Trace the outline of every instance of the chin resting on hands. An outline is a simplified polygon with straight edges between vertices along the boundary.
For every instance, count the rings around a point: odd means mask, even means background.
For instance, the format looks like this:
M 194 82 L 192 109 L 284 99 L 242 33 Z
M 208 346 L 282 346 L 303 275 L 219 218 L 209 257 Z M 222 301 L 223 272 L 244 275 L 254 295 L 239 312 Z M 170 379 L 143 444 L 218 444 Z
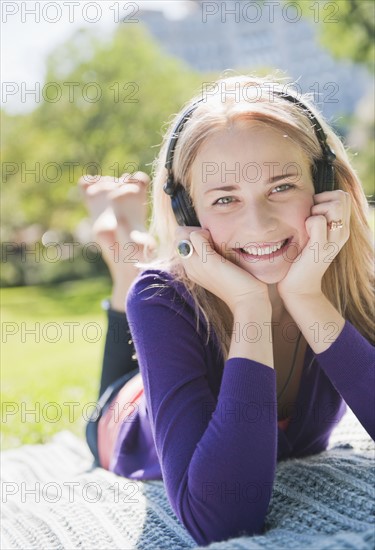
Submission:
M 183 259 L 183 264 L 189 279 L 198 284 L 218 297 L 226 303 L 233 313 L 244 305 L 260 300 L 269 305 L 267 285 L 258 280 L 246 271 L 218 253 L 214 248 L 209 230 L 183 226 L 177 229 L 176 234 L 176 247 L 181 240 L 188 240 L 192 243 L 193 249 L 192 255 Z
M 294 296 L 316 296 L 321 294 L 321 284 L 323 276 L 349 238 L 350 234 L 350 223 L 351 199 L 349 194 L 341 190 L 322 192 L 314 196 L 314 205 L 311 209 L 311 216 L 307 218 L 305 224 L 309 240 L 301 252 L 293 262 L 286 276 L 277 286 L 280 295 L 285 301 Z M 342 222 L 342 227 L 330 231 L 329 222 Z

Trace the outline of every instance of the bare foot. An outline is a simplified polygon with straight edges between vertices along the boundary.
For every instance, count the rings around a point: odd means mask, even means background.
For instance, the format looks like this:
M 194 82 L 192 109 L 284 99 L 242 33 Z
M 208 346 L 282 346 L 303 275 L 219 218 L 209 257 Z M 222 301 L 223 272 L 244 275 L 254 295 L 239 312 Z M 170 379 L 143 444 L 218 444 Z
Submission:
M 132 176 L 126 173 L 118 179 L 110 177 L 97 177 L 99 176 L 81 178 L 78 182 L 91 218 L 93 237 L 99 245 L 104 259 L 110 271 L 113 281 L 115 294 L 119 296 L 123 308 L 122 295 L 124 299 L 128 288 L 138 272 L 138 263 L 145 261 L 144 252 L 145 245 L 154 248 L 154 242 L 146 230 L 148 188 L 150 180 L 147 174 L 138 172 Z
M 108 176 L 93 176 L 87 175 L 79 179 L 78 184 L 86 206 L 91 218 L 91 222 L 94 223 L 99 216 L 110 206 L 109 195 L 112 191 L 121 185 L 121 178 L 115 178 Z

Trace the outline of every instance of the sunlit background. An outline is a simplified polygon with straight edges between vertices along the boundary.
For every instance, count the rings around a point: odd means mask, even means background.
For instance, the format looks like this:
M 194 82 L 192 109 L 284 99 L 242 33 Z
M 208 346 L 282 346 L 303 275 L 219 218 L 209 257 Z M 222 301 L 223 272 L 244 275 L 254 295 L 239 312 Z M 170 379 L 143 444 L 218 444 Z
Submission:
M 104 335 L 104 321 L 99 302 L 111 291 L 107 270 L 91 243 L 90 226 L 75 183 L 81 175 L 98 173 L 116 176 L 139 169 L 149 173 L 166 124 L 190 97 L 221 75 L 247 73 L 274 74 L 295 82 L 294 89 L 312 94 L 320 109 L 343 139 L 371 203 L 374 194 L 373 163 L 374 137 L 374 3 L 370 1 L 226 1 L 154 1 L 142 2 L 91 1 L 37 2 L 1 2 L 2 39 L 2 112 L 2 269 L 3 345 L 3 446 L 14 446 L 24 442 L 43 441 L 64 426 L 82 435 L 85 420 L 82 406 L 72 422 L 62 404 L 68 402 L 86 403 L 95 399 Z M 62 417 L 52 420 L 53 410 L 46 404 L 57 402 Z

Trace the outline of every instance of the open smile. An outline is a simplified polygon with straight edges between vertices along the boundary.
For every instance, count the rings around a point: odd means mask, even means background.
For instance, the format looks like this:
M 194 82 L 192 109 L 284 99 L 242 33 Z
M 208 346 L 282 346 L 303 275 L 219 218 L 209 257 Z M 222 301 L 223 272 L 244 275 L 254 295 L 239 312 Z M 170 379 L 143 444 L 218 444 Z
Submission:
M 284 240 L 273 243 L 253 243 L 248 246 L 241 248 L 233 249 L 241 256 L 248 260 L 250 259 L 259 260 L 266 260 L 271 258 L 275 258 L 283 254 L 285 249 L 291 244 L 291 237 Z

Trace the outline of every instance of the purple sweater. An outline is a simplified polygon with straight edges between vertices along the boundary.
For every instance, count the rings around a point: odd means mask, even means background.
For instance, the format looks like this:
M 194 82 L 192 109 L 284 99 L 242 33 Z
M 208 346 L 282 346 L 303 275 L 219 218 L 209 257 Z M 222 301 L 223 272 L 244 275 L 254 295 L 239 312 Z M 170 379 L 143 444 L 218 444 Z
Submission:
M 362 335 L 347 321 L 340 335 L 328 350 L 316 356 L 310 368 L 314 354 L 308 345 L 298 396 L 291 412 L 291 421 L 285 432 L 277 426 L 276 371 L 263 364 L 244 358 L 232 358 L 224 362 L 213 335 L 206 345 L 206 332 L 197 333 L 192 301 L 185 288 L 168 274 L 157 270 L 147 270 L 135 281 L 128 295 L 127 314 L 137 354 L 144 387 L 144 392 L 132 421 L 123 423 L 120 429 L 110 469 L 119 475 L 138 480 L 163 479 L 170 503 L 175 513 L 198 544 L 207 544 L 238 536 L 262 533 L 271 496 L 277 461 L 291 457 L 300 457 L 321 452 L 327 448 L 330 433 L 345 413 L 347 403 L 371 437 L 375 439 L 374 372 L 375 350 Z

